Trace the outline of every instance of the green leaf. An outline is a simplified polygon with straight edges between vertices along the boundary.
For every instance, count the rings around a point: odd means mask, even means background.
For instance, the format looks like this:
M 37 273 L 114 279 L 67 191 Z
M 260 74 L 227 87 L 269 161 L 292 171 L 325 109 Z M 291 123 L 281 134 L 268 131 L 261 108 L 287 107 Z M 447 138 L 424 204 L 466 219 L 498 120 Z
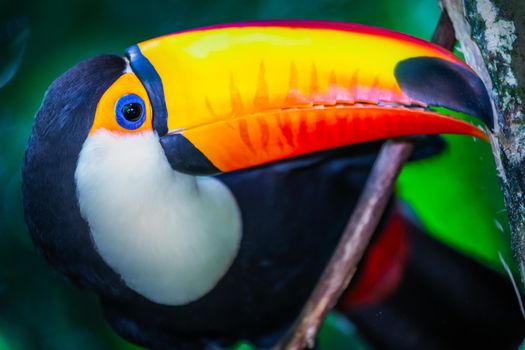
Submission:
M 370 348 L 359 335 L 356 328 L 349 319 L 337 312 L 331 312 L 327 317 L 320 330 L 317 339 L 321 350 L 343 349 L 348 350 L 366 350 Z

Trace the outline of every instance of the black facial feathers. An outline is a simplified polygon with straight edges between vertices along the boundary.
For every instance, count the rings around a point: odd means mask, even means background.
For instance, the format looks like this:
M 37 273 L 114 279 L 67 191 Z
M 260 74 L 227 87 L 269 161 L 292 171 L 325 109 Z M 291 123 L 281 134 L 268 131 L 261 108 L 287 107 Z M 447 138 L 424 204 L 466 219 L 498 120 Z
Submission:
M 101 286 L 115 286 L 115 291 L 105 291 L 113 294 L 121 283 L 119 279 L 96 253 L 90 237 L 88 225 L 81 216 L 77 199 L 74 175 L 80 151 L 92 125 L 98 101 L 111 84 L 124 72 L 126 62 L 123 58 L 112 55 L 105 55 L 81 62 L 54 81 L 46 93 L 42 104 L 36 116 L 26 152 L 23 170 L 23 199 L 25 218 L 33 240 L 43 254 L 52 265 L 67 275 L 78 284 L 100 290 Z

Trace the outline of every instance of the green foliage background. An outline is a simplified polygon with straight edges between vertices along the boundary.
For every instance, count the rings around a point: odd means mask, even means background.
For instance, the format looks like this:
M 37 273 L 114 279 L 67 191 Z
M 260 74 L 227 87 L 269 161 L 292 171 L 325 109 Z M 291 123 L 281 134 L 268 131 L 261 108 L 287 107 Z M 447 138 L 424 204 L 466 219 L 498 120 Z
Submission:
M 353 22 L 385 27 L 429 39 L 438 19 L 440 11 L 435 0 L 325 0 L 305 1 L 251 0 L 188 1 L 180 0 L 144 1 L 132 0 L 22 1 L 0 0 L 0 29 L 15 19 L 22 29 L 20 34 L 6 41 L 0 38 L 0 69 L 9 69 L 15 76 L 0 92 L 0 350 L 39 349 L 130 349 L 135 348 L 116 336 L 103 321 L 95 297 L 88 292 L 76 289 L 47 267 L 42 258 L 36 254 L 23 221 L 20 187 L 20 168 L 33 117 L 49 84 L 64 71 L 82 59 L 103 53 L 122 53 L 126 47 L 146 39 L 187 28 L 225 22 L 279 18 L 320 19 Z M 426 227 L 439 238 L 491 266 L 499 268 L 497 254 L 500 250 L 509 261 L 506 218 L 488 145 L 464 137 L 450 136 L 450 148 L 442 155 L 430 160 L 413 163 L 405 169 L 399 183 L 399 193 L 412 205 Z M 323 332 L 323 348 L 337 348 L 337 325 Z M 15 54 L 25 48 L 24 55 Z

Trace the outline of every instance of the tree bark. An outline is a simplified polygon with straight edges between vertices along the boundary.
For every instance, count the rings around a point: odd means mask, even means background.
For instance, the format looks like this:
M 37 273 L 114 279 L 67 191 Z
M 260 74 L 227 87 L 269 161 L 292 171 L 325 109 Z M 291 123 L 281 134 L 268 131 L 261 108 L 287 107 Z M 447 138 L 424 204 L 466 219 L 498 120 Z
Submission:
M 525 2 L 521 0 L 441 0 L 441 4 L 447 11 L 453 23 L 456 35 L 460 43 L 467 63 L 480 75 L 488 89 L 493 101 L 493 108 L 496 119 L 494 134 L 491 139 L 498 172 L 502 185 L 512 236 L 513 254 L 520 268 L 522 281 L 525 285 L 525 109 L 523 105 L 525 98 Z

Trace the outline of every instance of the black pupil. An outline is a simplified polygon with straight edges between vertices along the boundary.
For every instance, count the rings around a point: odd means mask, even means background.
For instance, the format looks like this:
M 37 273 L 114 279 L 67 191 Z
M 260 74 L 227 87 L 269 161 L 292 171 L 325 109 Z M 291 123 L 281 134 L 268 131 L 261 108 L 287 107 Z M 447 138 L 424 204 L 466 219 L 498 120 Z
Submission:
M 140 104 L 138 103 L 128 103 L 122 107 L 122 113 L 125 119 L 129 121 L 134 122 L 140 119 L 142 112 L 142 108 Z

